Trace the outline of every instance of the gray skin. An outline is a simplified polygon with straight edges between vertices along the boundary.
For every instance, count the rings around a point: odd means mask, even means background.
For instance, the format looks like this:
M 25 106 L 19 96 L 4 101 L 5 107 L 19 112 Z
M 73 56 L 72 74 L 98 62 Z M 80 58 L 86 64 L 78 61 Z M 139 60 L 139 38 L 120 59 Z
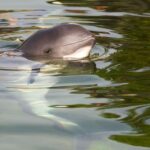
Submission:
M 85 51 L 86 54 L 80 57 L 80 58 L 84 58 L 88 56 L 92 47 L 94 46 L 95 42 L 95 38 L 92 33 L 87 30 L 79 25 L 75 24 L 71 24 L 65 23 L 56 26 L 52 28 L 44 29 L 42 29 L 38 31 L 32 35 L 20 45 L 20 47 L 16 49 L 20 51 L 21 51 L 25 57 L 39 56 L 43 57 L 45 56 L 49 56 L 53 58 L 62 58 L 67 55 L 73 54 L 80 49 L 80 50 Z M 85 50 L 87 49 L 83 47 L 90 47 L 90 50 Z M 78 53 L 81 55 L 85 52 L 81 53 Z

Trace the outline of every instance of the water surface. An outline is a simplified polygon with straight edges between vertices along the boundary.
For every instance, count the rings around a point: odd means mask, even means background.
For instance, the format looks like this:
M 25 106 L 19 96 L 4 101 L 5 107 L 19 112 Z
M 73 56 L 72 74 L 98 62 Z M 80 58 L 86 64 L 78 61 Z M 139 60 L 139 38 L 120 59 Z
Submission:
M 39 29 L 47 27 L 51 27 L 57 24 L 66 22 L 77 23 L 88 29 L 95 34 L 97 42 L 91 53 L 90 60 L 85 60 L 81 62 L 70 62 L 59 60 L 52 60 L 44 66 L 41 61 L 24 58 L 20 56 L 0 56 L 0 144 L 0 148 L 4 150 L 61 150 L 134 150 L 147 150 L 150 146 L 150 112 L 149 93 L 150 59 L 149 55 L 150 45 L 150 11 L 150 0 L 135 0 L 125 1 L 121 0 L 115 1 L 110 0 L 106 1 L 102 0 L 86 0 L 82 1 L 74 0 L 71 1 L 67 0 L 54 1 L 38 0 L 23 1 L 15 0 L 1 0 L 0 9 L 0 51 L 7 51 L 16 48 L 19 44 L 33 33 Z

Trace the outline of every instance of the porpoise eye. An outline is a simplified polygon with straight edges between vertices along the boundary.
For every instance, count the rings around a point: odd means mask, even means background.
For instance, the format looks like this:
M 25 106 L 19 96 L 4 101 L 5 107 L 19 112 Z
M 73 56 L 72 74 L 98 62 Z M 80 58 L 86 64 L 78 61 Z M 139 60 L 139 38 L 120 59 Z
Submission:
M 43 52 L 47 54 L 51 53 L 51 49 L 48 49 Z

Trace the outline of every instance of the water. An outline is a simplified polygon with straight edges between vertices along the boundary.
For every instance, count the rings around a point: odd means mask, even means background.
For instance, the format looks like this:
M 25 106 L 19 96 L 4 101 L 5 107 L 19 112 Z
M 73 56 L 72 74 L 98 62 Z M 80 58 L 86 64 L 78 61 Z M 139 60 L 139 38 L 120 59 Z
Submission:
M 20 40 L 24 40 L 39 28 L 50 27 L 57 24 L 65 22 L 71 22 L 80 24 L 95 34 L 98 42 L 91 52 L 91 61 L 84 60 L 83 62 L 67 62 L 60 60 L 51 60 L 48 65 L 43 66 L 41 62 L 36 60 L 30 60 L 17 56 L 12 57 L 8 56 L 0 56 L 0 148 L 3 150 L 27 150 L 87 150 L 145 150 L 150 148 L 150 112 L 149 93 L 150 59 L 149 55 L 150 45 L 150 14 L 149 10 L 150 0 L 111 1 L 97 0 L 74 1 L 64 0 L 57 1 L 33 0 L 27 1 L 11 0 L 1 0 L 0 7 L 0 51 L 12 50 L 20 44 Z

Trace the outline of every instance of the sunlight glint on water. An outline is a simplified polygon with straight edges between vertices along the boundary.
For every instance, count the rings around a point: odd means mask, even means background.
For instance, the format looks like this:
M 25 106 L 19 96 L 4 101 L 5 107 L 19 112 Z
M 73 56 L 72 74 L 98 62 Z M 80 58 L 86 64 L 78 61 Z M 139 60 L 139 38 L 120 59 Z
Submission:
M 64 0 L 55 1 L 37 0 L 26 1 L 12 0 L 1 0 L 0 9 L 0 52 L 14 49 L 29 36 L 40 28 L 51 27 L 60 23 L 68 22 L 71 23 L 78 23 L 95 34 L 97 42 L 90 55 L 91 61 L 71 62 L 51 60 L 45 66 L 42 62 L 35 60 L 29 60 L 20 56 L 13 57 L 0 55 L 0 138 L 0 149 L 5 150 L 35 150 L 39 149 L 52 150 L 135 150 L 148 150 L 150 146 L 150 128 L 149 81 L 149 66 L 150 62 L 149 58 L 150 28 L 149 10 L 150 2 L 147 0 L 113 1 L 95 0 L 91 1 L 87 0 L 83 1 L 75 0 L 76 1 Z

